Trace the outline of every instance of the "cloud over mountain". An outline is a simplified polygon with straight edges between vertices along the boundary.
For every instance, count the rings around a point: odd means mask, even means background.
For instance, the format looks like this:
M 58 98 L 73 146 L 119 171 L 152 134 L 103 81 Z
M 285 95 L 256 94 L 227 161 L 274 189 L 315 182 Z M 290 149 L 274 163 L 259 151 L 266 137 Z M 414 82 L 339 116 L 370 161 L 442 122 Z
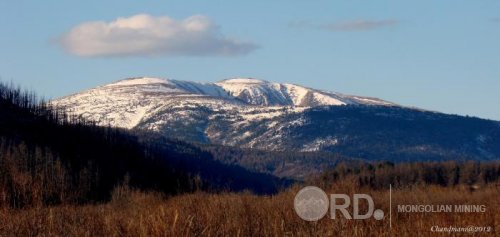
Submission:
M 217 25 L 208 17 L 201 15 L 195 15 L 180 21 L 164 16 L 157 17 L 145 14 L 141 14 L 125 18 L 119 18 L 110 22 L 98 21 L 86 22 L 74 27 L 60 38 L 59 42 L 63 49 L 72 54 L 84 57 L 111 57 L 134 56 L 232 56 L 245 55 L 258 48 L 254 43 L 243 42 L 224 36 Z

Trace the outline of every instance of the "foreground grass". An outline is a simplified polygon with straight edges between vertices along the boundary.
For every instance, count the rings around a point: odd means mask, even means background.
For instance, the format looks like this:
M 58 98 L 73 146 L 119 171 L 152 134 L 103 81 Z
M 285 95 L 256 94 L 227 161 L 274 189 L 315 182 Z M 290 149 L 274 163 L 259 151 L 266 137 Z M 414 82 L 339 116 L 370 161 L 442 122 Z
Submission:
M 258 196 L 247 193 L 236 194 L 232 193 L 219 194 L 197 193 L 166 198 L 156 194 L 146 194 L 132 191 L 122 192 L 107 204 L 76 206 L 70 205 L 13 210 L 7 209 L 0 211 L 0 236 L 437 236 L 450 236 L 445 233 L 434 233 L 430 231 L 432 226 L 491 226 L 494 232 L 486 233 L 457 233 L 453 235 L 476 236 L 497 236 L 500 229 L 500 187 L 490 186 L 471 192 L 463 187 L 446 188 L 434 186 L 428 186 L 393 190 L 392 229 L 389 228 L 389 215 L 379 222 L 372 218 L 364 220 L 331 219 L 327 216 L 318 222 L 307 222 L 300 219 L 295 213 L 293 207 L 293 198 L 300 187 L 293 188 L 274 196 Z M 397 213 L 396 204 L 483 204 L 488 207 L 486 213 Z M 377 208 L 382 208 L 388 215 L 389 205 L 389 190 L 358 190 L 340 185 L 332 188 L 331 193 L 345 193 L 364 192 L 373 196 Z

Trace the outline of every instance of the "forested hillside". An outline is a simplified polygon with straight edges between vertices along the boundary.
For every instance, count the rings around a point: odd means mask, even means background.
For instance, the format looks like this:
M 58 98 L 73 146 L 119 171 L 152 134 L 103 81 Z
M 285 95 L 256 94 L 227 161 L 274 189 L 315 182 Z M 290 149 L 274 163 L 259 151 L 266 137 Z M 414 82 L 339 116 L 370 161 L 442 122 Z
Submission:
M 213 160 L 212 156 L 191 145 L 180 142 L 166 142 L 162 144 L 144 143 L 135 135 L 124 130 L 108 127 L 101 127 L 79 118 L 69 116 L 48 106 L 33 93 L 24 91 L 11 85 L 0 84 L 0 205 L 19 207 L 34 205 L 66 203 L 79 203 L 93 201 L 109 200 L 113 188 L 123 184 L 143 190 L 152 190 L 169 194 L 173 194 L 201 189 L 206 190 L 239 190 L 248 189 L 258 192 L 275 192 L 281 181 L 272 176 L 249 172 L 239 166 L 227 166 Z
M 238 165 L 255 172 L 267 173 L 279 177 L 287 177 L 299 180 L 303 180 L 333 168 L 341 162 L 346 163 L 359 161 L 359 159 L 350 158 L 336 153 L 324 152 L 308 152 L 286 151 L 271 151 L 216 145 L 210 145 L 198 144 L 199 147 L 208 152 L 217 160 L 227 164 Z
M 326 152 L 338 153 L 345 156 L 377 161 L 388 160 L 400 162 L 459 160 L 480 160 L 484 161 L 500 159 L 500 122 L 473 117 L 452 115 L 435 112 L 396 107 L 366 106 L 331 106 L 307 110 L 302 114 L 292 114 L 277 121 L 281 124 L 293 123 L 298 120 L 303 121 L 301 125 L 286 131 L 287 133 L 282 142 L 288 147 L 302 148 L 306 143 L 310 147 Z

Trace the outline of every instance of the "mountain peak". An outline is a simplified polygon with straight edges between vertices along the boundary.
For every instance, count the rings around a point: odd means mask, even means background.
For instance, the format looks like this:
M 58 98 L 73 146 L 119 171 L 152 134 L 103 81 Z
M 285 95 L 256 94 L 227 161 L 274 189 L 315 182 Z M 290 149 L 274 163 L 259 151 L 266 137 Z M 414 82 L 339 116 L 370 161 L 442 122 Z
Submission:
M 261 84 L 270 83 L 269 81 L 253 78 L 249 78 L 240 77 L 236 78 L 231 78 L 223 80 L 217 83 L 223 84 L 221 83 L 226 83 L 243 84 Z
M 95 114 L 95 120 L 105 120 L 114 124 L 126 124 L 126 128 L 134 126 L 151 110 L 162 108 L 185 106 L 203 107 L 213 109 L 249 109 L 255 107 L 269 108 L 274 107 L 308 107 L 342 105 L 376 105 L 393 106 L 397 104 L 375 98 L 347 95 L 315 89 L 293 84 L 270 82 L 262 79 L 240 77 L 228 79 L 215 83 L 207 83 L 150 77 L 137 77 L 122 80 L 59 99 L 54 102 L 65 107 L 71 107 L 83 113 L 96 109 L 100 112 Z M 123 113 L 114 113 L 114 108 L 120 106 L 127 107 L 126 111 L 133 115 L 127 115 Z M 105 104 L 110 110 L 106 112 L 101 111 Z M 99 105 L 92 109 L 93 105 Z
M 368 105 L 386 105 L 391 106 L 396 104 L 375 98 L 346 95 L 339 93 L 332 92 L 314 89 L 294 84 L 284 83 L 277 83 L 250 77 L 238 77 L 226 79 L 215 83 L 205 83 L 153 77 L 136 77 L 122 80 L 96 88 L 107 88 L 129 93 L 145 93 L 153 95 L 161 94 L 170 97 L 174 96 L 186 98 L 186 96 L 209 97 L 216 99 L 229 100 L 235 103 L 243 103 L 256 106 L 286 106 L 309 107 L 332 105 L 363 104 Z M 110 91 L 105 93 L 115 94 L 119 91 Z
M 173 80 L 169 79 L 150 77 L 133 77 L 135 78 L 130 78 L 124 79 L 104 86 L 132 86 L 139 85 L 158 84 L 168 84 Z

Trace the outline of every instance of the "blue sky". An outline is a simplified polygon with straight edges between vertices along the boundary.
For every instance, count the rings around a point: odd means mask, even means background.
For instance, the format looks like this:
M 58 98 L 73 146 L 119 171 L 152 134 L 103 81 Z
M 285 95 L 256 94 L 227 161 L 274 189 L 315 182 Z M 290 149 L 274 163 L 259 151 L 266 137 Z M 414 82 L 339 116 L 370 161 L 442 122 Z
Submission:
M 49 98 L 58 97 L 128 77 L 143 76 L 154 76 L 205 82 L 212 82 L 236 76 L 254 77 L 271 81 L 295 83 L 311 87 L 353 94 L 377 97 L 405 105 L 446 112 L 500 120 L 500 1 L 319 1 L 263 1 L 203 1 L 133 0 L 107 1 L 97 0 L 77 1 L 35 0 L 0 1 L 0 78 L 5 81 L 12 81 Z M 115 31 L 113 27 L 122 23 L 133 25 L 139 20 L 150 22 L 153 26 L 147 29 Z M 145 47 L 133 42 L 148 42 Z M 103 32 L 112 32 L 103 38 Z

